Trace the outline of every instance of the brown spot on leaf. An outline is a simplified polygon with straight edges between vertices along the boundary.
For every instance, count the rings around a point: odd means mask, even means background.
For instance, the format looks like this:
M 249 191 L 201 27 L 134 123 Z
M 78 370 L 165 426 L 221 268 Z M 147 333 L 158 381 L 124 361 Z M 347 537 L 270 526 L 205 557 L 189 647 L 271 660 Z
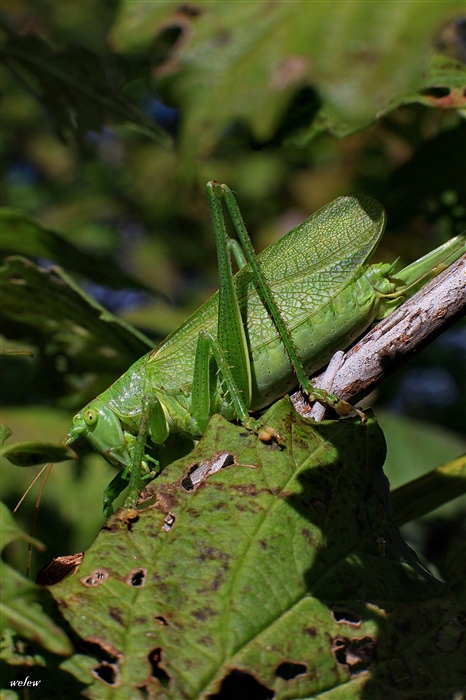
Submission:
M 176 520 L 174 514 L 170 512 L 165 516 L 161 529 L 166 532 L 170 532 L 172 527 L 174 524 Z
M 204 623 L 207 619 L 216 615 L 216 613 L 213 609 L 208 606 L 206 606 L 193 611 L 192 614 L 195 618 Z
M 254 483 L 249 484 L 237 484 L 230 486 L 231 490 L 245 496 L 253 497 L 254 498 L 258 496 L 256 487 Z
M 313 546 L 314 544 L 314 539 L 312 535 L 312 533 L 308 528 L 304 528 L 300 531 L 303 537 L 309 545 Z
M 123 611 L 120 609 L 116 607 L 110 607 L 108 610 L 110 617 L 122 626 L 124 626 Z

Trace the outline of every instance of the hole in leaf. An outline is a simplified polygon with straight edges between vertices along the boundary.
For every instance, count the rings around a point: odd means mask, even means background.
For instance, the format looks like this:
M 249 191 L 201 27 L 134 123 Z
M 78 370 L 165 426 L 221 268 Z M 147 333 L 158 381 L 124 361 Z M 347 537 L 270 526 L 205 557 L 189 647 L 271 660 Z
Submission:
M 163 688 L 168 688 L 170 680 L 170 676 L 166 672 L 160 665 L 162 661 L 162 648 L 155 648 L 149 653 L 148 658 L 151 664 L 152 668 L 152 677 L 158 680 Z
M 275 694 L 273 691 L 260 683 L 253 676 L 248 673 L 236 669 L 228 673 L 230 674 L 223 679 L 219 693 L 209 696 L 209 700 L 272 700 Z
M 232 454 L 228 453 L 229 454 L 225 455 L 225 458 L 221 466 L 221 469 L 223 469 L 229 466 L 231 466 L 235 464 L 234 458 Z
M 330 611 L 336 623 L 343 624 L 348 624 L 354 627 L 359 627 L 362 621 L 362 617 L 350 609 L 344 606 L 333 606 Z
M 82 645 L 90 656 L 98 659 L 103 663 L 109 665 L 116 666 L 123 657 L 122 653 L 103 638 L 96 635 L 91 635 L 82 641 Z
M 96 587 L 101 585 L 109 578 L 109 574 L 107 570 L 102 568 L 93 570 L 88 576 L 80 579 L 80 581 L 84 586 L 89 587 Z
M 356 675 L 369 669 L 376 662 L 376 646 L 372 638 L 368 637 L 361 639 L 350 639 L 342 637 L 337 637 L 332 640 L 332 652 L 338 664 L 346 666 L 351 675 Z
M 287 681 L 291 680 L 300 675 L 306 674 L 307 670 L 307 666 L 301 663 L 287 662 L 283 662 L 276 668 L 275 675 Z
M 142 686 L 138 686 L 138 689 L 142 696 L 143 700 L 150 700 L 150 697 L 149 692 L 146 685 Z
M 81 645 L 82 649 L 90 655 L 99 660 L 100 665 L 91 670 L 92 675 L 107 684 L 113 686 L 119 685 L 121 677 L 119 665 L 123 659 L 122 653 L 106 640 L 98 635 L 91 635 L 87 638 L 82 640 Z
M 437 87 L 432 87 L 423 89 L 419 91 L 419 94 L 431 97 L 438 98 L 442 98 L 448 96 L 450 93 L 450 87 L 439 86 Z
M 190 477 L 193 472 L 195 472 L 199 465 L 196 462 L 196 464 L 192 466 L 187 475 L 182 479 L 181 484 L 182 488 L 187 491 L 191 491 L 194 489 L 194 485 Z
M 157 36 L 152 48 L 151 55 L 152 61 L 155 66 L 163 63 L 169 59 L 170 54 L 177 42 L 181 40 L 183 33 L 183 27 L 175 24 L 164 28 Z
M 197 488 L 208 477 L 216 473 L 222 469 L 226 468 L 235 464 L 235 458 L 230 452 L 218 452 L 211 458 L 194 464 L 189 470 L 186 476 L 182 479 L 181 484 L 184 490 L 191 491 Z
M 96 667 L 92 672 L 94 676 L 98 678 L 105 683 L 111 686 L 117 685 L 117 681 L 119 676 L 118 666 L 115 664 L 110 664 L 103 661 L 100 666 Z
M 136 587 L 140 587 L 144 586 L 146 578 L 147 573 L 145 569 L 135 569 L 128 575 L 127 579 L 127 583 L 131 586 Z
M 160 615 L 155 617 L 155 621 L 163 626 L 168 626 L 168 623 L 164 617 Z

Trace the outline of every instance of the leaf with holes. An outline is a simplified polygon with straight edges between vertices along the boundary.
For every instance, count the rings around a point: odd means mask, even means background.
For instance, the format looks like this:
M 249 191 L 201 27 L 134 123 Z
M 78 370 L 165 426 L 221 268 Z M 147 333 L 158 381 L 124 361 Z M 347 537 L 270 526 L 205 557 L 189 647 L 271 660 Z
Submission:
M 169 466 L 142 494 L 141 511 L 119 511 L 108 521 L 77 572 L 49 589 L 63 614 L 81 640 L 81 655 L 60 665 L 88 683 L 87 698 L 179 698 L 219 700 L 226 697 L 282 698 L 312 696 L 325 690 L 345 690 L 345 698 L 358 697 L 363 683 L 377 676 L 377 659 L 385 654 L 388 615 L 400 605 L 413 605 L 440 590 L 440 585 L 421 565 L 402 539 L 392 515 L 387 482 L 381 470 L 385 454 L 384 438 L 373 416 L 363 425 L 356 419 L 314 424 L 295 413 L 288 399 L 283 399 L 266 412 L 265 423 L 281 435 L 281 444 L 261 442 L 255 435 L 214 415 L 202 440 L 191 454 Z
M 464 15 L 464 5 L 458 0 L 430 1 L 428 12 L 422 2 L 371 3 L 364 0 L 316 2 L 306 0 L 263 2 L 179 2 L 149 3 L 142 0 L 122 0 L 111 36 L 115 50 L 131 52 L 149 49 L 158 36 L 179 34 L 164 61 L 154 68 L 161 82 L 166 80 L 170 100 L 181 107 L 183 114 L 181 140 L 184 153 L 192 159 L 211 151 L 221 134 L 232 123 L 247 124 L 256 139 L 264 141 L 272 138 L 292 98 L 302 88 L 313 87 L 317 98 L 309 100 L 309 123 L 301 125 L 310 135 L 326 128 L 340 137 L 370 124 L 380 115 L 404 102 L 418 99 L 418 91 L 436 86 L 425 82 L 435 41 L 446 24 Z M 453 98 L 440 104 L 454 108 L 464 103 L 464 96 L 460 90 Z M 458 42 L 460 46 L 461 26 L 458 22 Z

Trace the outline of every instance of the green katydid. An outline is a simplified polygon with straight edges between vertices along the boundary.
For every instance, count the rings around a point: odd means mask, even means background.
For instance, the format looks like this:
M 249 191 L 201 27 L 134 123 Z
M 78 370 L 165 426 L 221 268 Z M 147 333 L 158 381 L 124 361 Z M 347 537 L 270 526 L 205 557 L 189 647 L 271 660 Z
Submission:
M 364 418 L 363 412 L 312 384 L 307 376 L 325 365 L 335 351 L 347 347 L 376 320 L 384 318 L 428 280 L 466 251 L 466 236 L 458 236 L 395 274 L 396 263 L 366 264 L 384 232 L 386 212 L 378 202 L 365 195 L 344 196 L 328 204 L 256 257 L 234 196 L 228 186 L 209 181 L 207 191 L 218 254 L 220 290 L 154 350 L 142 357 L 108 389 L 77 413 L 64 443 L 69 445 L 81 435 L 119 472 L 104 493 L 104 515 L 112 514 L 112 500 L 130 483 L 126 507 L 134 507 L 146 480 L 156 475 L 149 465 L 157 463 L 146 448 L 147 440 L 161 446 L 172 431 L 197 439 L 203 434 L 209 419 L 216 412 L 260 433 L 260 419 L 253 419 L 249 412 L 261 410 L 299 384 L 311 399 L 333 407 L 340 416 L 355 410 Z M 241 245 L 227 238 L 221 202 L 226 204 Z M 233 253 L 240 269 L 234 276 L 229 252 Z M 266 432 L 262 439 L 273 437 Z

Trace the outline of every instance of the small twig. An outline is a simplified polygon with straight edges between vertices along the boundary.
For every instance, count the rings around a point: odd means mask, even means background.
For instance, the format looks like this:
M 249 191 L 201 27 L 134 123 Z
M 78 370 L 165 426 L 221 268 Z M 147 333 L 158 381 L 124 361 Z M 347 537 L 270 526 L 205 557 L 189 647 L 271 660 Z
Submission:
M 374 327 L 345 354 L 343 362 L 333 381 L 331 392 L 353 404 L 368 394 L 379 384 L 398 369 L 463 315 L 466 310 L 466 254 L 426 285 L 410 299 Z M 301 392 L 297 391 L 291 398 L 297 410 L 304 415 L 309 415 L 309 405 Z M 313 381 L 318 383 L 325 372 L 314 377 Z

